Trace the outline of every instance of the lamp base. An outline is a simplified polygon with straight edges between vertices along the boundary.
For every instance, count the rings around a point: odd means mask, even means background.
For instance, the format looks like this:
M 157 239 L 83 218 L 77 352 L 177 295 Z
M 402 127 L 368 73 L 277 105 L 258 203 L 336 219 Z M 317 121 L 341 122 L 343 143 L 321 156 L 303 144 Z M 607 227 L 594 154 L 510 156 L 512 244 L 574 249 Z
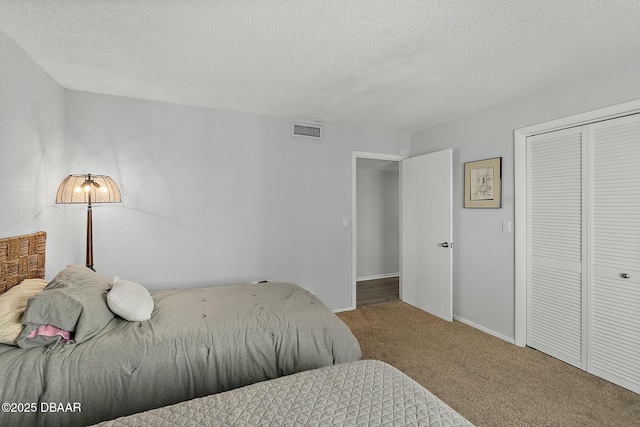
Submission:
M 87 225 L 86 248 L 86 267 L 94 271 L 93 254 L 92 229 L 92 207 L 90 201 L 88 205 L 87 218 Z

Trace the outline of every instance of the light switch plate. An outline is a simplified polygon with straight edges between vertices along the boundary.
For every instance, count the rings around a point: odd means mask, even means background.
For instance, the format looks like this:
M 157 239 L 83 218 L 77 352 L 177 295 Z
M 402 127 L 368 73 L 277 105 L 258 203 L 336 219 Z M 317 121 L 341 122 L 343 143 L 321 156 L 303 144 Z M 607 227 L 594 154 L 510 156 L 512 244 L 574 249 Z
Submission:
M 511 231 L 511 221 L 502 221 L 502 232 L 505 233 L 510 233 Z

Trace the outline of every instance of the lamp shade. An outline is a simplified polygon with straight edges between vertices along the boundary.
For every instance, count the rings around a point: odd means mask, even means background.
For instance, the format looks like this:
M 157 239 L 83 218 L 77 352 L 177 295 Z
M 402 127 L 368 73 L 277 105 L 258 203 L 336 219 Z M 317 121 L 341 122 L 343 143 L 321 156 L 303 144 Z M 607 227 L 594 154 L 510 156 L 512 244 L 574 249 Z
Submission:
M 74 174 L 66 177 L 60 185 L 57 192 L 56 203 L 61 204 L 86 203 L 90 204 L 95 203 L 121 203 L 121 193 L 116 183 L 109 176 L 103 175 L 81 174 Z

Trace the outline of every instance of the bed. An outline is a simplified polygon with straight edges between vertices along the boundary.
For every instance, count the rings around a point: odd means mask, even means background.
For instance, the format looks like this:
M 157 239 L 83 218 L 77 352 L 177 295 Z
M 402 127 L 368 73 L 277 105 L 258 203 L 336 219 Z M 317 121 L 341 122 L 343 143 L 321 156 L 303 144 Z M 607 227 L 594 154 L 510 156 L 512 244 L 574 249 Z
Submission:
M 133 322 L 122 319 L 109 311 L 103 294 L 91 290 L 93 285 L 104 288 L 103 278 L 83 267 L 71 266 L 59 273 L 42 292 L 30 298 L 22 320 L 26 325 L 18 340 L 28 341 L 24 335 L 32 320 L 24 321 L 35 302 L 44 300 L 43 293 L 53 291 L 67 270 L 84 275 L 75 293 L 85 292 L 92 300 L 93 306 L 81 305 L 76 324 L 70 326 L 76 338 L 66 342 L 59 336 L 47 345 L 23 348 L 0 343 L 0 402 L 9 404 L 0 413 L 0 425 L 31 425 L 62 426 L 85 425 L 156 408 L 315 368 L 358 360 L 361 355 L 358 343 L 348 327 L 311 293 L 293 284 L 271 282 L 247 285 L 152 292 L 154 306 L 150 320 Z M 45 232 L 0 241 L 0 292 L 24 285 L 23 279 L 44 278 Z M 67 315 L 74 307 L 62 309 L 48 302 L 46 309 L 36 313 L 43 316 Z
M 243 387 L 238 389 L 100 423 L 100 427 L 128 427 L 151 426 L 167 427 L 184 426 L 254 426 L 264 425 L 285 426 L 325 426 L 338 425 L 361 426 L 435 426 L 443 427 L 472 426 L 470 422 L 416 382 L 395 368 L 381 361 L 363 360 L 303 372 Z

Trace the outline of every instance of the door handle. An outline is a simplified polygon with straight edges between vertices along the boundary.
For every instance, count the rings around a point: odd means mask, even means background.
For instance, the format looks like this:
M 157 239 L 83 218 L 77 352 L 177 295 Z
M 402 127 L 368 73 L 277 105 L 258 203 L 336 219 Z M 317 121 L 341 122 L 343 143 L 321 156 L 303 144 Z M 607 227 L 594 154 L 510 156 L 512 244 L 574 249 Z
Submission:
M 622 273 L 624 274 L 621 274 L 621 277 L 626 279 L 630 278 L 630 274 L 626 273 Z
M 447 248 L 449 247 L 449 243 L 448 242 L 445 242 L 441 243 L 441 245 L 443 248 Z

